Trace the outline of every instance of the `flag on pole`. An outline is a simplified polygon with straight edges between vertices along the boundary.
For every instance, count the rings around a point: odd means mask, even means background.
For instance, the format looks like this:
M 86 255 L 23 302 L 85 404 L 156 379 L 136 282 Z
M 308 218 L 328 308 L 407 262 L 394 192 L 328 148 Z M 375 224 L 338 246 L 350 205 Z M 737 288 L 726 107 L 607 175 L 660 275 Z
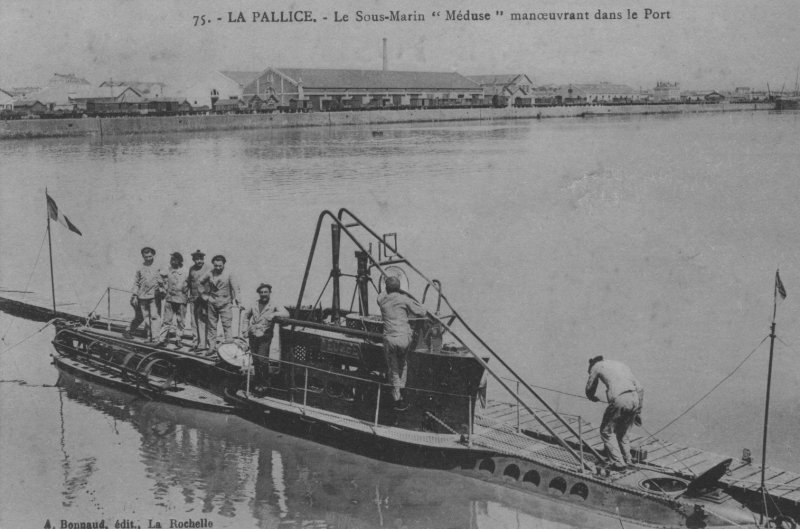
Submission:
M 776 291 L 781 298 L 784 299 L 787 297 L 787 293 L 779 275 L 779 271 L 776 269 L 775 283 L 775 287 Z
M 60 223 L 71 231 L 72 231 L 82 236 L 81 231 L 61 212 L 53 199 L 46 193 L 48 214 L 51 219 Z

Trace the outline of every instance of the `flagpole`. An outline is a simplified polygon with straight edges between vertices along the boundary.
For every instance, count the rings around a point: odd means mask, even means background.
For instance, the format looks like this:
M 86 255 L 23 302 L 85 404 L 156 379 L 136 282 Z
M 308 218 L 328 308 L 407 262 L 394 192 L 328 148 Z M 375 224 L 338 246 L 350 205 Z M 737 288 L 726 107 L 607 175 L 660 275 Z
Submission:
M 777 297 L 778 291 L 779 274 L 777 270 L 774 288 L 774 294 L 773 317 L 771 325 L 770 338 L 770 350 L 769 355 L 765 410 L 763 435 L 762 444 L 762 463 L 760 481 L 760 487 L 764 509 L 761 522 L 763 522 L 763 516 L 768 516 L 768 507 L 766 495 L 765 480 L 766 458 L 769 410 L 773 361 L 774 344 L 776 336 L 775 331 L 776 325 L 775 321 L 776 317 Z M 785 296 L 785 289 L 782 289 L 781 295 Z
M 55 316 L 57 312 L 56 307 L 56 303 L 54 283 L 53 263 L 52 250 L 51 232 L 50 213 L 50 209 L 47 203 L 47 196 L 48 198 L 47 187 L 46 190 L 46 200 L 47 222 L 47 232 L 48 238 L 49 258 L 50 269 L 51 285 L 51 289 L 53 308 L 53 315 Z

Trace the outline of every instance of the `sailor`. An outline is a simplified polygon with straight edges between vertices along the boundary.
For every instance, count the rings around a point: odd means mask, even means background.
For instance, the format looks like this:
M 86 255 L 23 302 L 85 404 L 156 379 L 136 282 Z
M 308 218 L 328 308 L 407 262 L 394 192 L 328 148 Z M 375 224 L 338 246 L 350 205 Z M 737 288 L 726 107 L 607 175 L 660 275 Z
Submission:
M 256 288 L 259 298 L 250 308 L 245 311 L 242 326 L 242 334 L 248 337 L 257 380 L 265 380 L 268 374 L 268 367 L 269 353 L 274 331 L 274 317 L 288 317 L 289 313 L 285 308 L 275 304 L 271 300 L 272 285 L 266 283 L 262 283 Z
M 156 304 L 156 291 L 162 288 L 162 279 L 158 270 L 153 264 L 156 251 L 150 247 L 145 247 L 140 250 L 144 261 L 142 265 L 136 272 L 130 303 L 135 309 L 135 316 L 131 323 L 128 332 L 124 334 L 126 338 L 130 338 L 132 333 L 146 318 L 150 331 L 150 341 L 154 342 L 158 340 L 160 333 L 160 316 Z
M 207 289 L 206 295 L 208 300 L 208 315 L 207 340 L 209 348 L 213 351 L 217 351 L 217 327 L 220 320 L 222 324 L 224 336 L 224 343 L 231 343 L 233 338 L 231 330 L 232 324 L 232 312 L 233 306 L 239 307 L 239 301 L 240 296 L 238 284 L 229 271 L 225 270 L 226 258 L 222 255 L 217 255 L 212 258 L 212 269 L 201 277 L 200 284 Z
M 608 404 L 601 421 L 600 432 L 610 464 L 609 469 L 617 471 L 624 471 L 630 462 L 629 432 L 634 423 L 641 424 L 641 414 L 643 402 L 643 389 L 627 366 L 619 361 L 606 360 L 600 355 L 589 360 L 589 375 L 584 394 L 595 403 L 600 400 L 595 396 L 600 380 L 606 385 L 606 399 Z
M 205 286 L 200 284 L 200 280 L 204 275 L 210 271 L 210 266 L 204 262 L 205 254 L 199 249 L 191 254 L 194 265 L 189 269 L 187 278 L 188 286 L 188 301 L 191 306 L 190 310 L 195 349 L 206 349 L 206 339 L 208 315 L 207 300 L 203 298 L 206 291 Z
M 174 331 L 177 344 L 183 336 L 188 294 L 187 272 L 183 269 L 183 256 L 178 252 L 173 252 L 170 257 L 170 268 L 162 273 L 162 281 L 165 291 L 165 298 L 161 331 L 158 344 L 166 343 L 169 337 L 170 330 Z
M 399 411 L 407 409 L 408 405 L 402 397 L 401 389 L 405 388 L 407 380 L 407 368 L 408 354 L 412 344 L 412 330 L 409 324 L 409 317 L 413 316 L 422 317 L 426 316 L 426 309 L 408 296 L 400 287 L 400 281 L 397 277 L 387 276 L 385 280 L 386 293 L 378 296 L 377 301 L 380 308 L 383 322 L 383 345 L 389 377 L 393 387 L 392 394 L 394 401 L 394 408 Z

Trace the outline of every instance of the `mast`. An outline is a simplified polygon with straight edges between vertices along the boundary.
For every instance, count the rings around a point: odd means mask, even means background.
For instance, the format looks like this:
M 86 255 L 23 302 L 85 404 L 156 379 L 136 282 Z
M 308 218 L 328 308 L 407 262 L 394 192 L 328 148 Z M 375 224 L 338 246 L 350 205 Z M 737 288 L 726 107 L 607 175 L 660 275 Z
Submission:
M 369 315 L 369 299 L 368 286 L 370 281 L 369 262 L 369 254 L 364 251 L 360 250 L 355 252 L 355 256 L 357 261 L 357 275 L 356 280 L 359 297 L 360 315 L 367 316 Z
M 50 279 L 51 277 L 51 289 L 53 308 L 53 315 L 55 316 L 57 311 L 56 308 L 56 302 L 54 284 L 53 262 L 52 251 L 51 231 L 50 214 L 50 208 L 47 202 L 48 193 L 46 187 L 46 200 L 47 222 L 48 247 L 49 251 Z
M 785 299 L 786 293 L 779 276 L 779 270 L 776 271 L 774 290 L 773 315 L 770 334 L 770 348 L 768 366 L 768 373 L 766 391 L 764 422 L 762 445 L 762 464 L 760 480 L 760 487 L 764 509 L 764 513 L 761 518 L 768 515 L 768 508 L 765 483 L 766 455 L 768 431 L 769 405 L 770 403 L 771 381 L 773 362 L 774 344 L 776 336 L 775 331 L 776 325 L 775 321 L 776 317 L 777 299 L 778 295 Z
M 335 323 L 339 322 L 340 302 L 340 280 L 341 272 L 339 267 L 340 245 L 340 228 L 338 224 L 332 222 L 331 226 L 332 244 L 332 267 L 331 271 L 332 285 L 332 303 L 331 307 L 332 311 L 331 321 Z

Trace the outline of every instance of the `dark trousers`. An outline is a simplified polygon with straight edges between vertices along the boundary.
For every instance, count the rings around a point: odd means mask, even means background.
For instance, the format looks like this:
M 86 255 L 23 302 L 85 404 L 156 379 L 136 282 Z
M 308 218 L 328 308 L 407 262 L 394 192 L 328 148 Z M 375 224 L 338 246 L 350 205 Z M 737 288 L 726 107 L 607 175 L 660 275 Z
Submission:
M 249 343 L 253 361 L 253 365 L 255 372 L 255 377 L 256 381 L 261 382 L 266 380 L 269 374 L 269 354 L 272 338 L 272 334 L 266 334 L 260 337 L 249 336 Z

